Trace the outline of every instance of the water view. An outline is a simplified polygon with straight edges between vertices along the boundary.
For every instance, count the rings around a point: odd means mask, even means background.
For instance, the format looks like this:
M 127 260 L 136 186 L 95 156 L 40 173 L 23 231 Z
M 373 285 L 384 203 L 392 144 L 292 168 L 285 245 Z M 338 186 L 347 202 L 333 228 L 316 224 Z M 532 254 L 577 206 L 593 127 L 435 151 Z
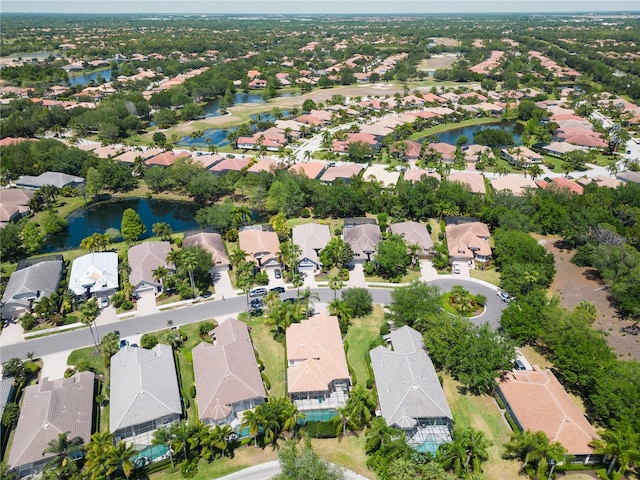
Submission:
M 113 73 L 111 69 L 105 69 L 103 70 L 97 71 L 90 73 L 75 75 L 70 74 L 68 80 L 69 86 L 85 85 L 92 81 L 96 82 L 99 76 L 106 81 L 110 81 Z
M 466 136 L 471 145 L 473 142 L 473 135 L 478 131 L 489 128 L 494 129 L 503 129 L 508 131 L 512 134 L 517 145 L 521 145 L 521 136 L 523 132 L 523 128 L 521 124 L 513 122 L 514 123 L 498 123 L 492 124 L 477 125 L 455 128 L 438 134 L 437 137 L 439 142 L 455 145 L 460 136 Z
M 68 230 L 50 238 L 45 248 L 45 252 L 59 251 L 78 247 L 82 239 L 94 233 L 103 233 L 110 228 L 120 229 L 122 214 L 126 208 L 132 208 L 138 212 L 147 230 L 143 238 L 152 237 L 152 227 L 155 222 L 167 222 L 175 232 L 185 231 L 200 228 L 194 219 L 197 208 L 194 204 L 186 202 L 176 201 L 139 198 L 129 198 L 127 199 L 119 199 L 102 202 L 75 211 L 68 218 Z

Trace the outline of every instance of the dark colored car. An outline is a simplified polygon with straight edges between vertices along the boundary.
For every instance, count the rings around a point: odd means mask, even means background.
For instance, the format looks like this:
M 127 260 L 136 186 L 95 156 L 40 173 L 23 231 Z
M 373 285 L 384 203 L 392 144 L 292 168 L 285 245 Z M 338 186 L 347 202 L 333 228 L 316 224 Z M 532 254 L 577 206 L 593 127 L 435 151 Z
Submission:
M 280 286 L 278 286 L 270 289 L 270 291 L 280 293 L 280 294 L 285 292 L 285 288 Z
M 279 269 L 275 269 L 274 274 L 276 279 L 281 279 L 282 277 L 281 270 Z

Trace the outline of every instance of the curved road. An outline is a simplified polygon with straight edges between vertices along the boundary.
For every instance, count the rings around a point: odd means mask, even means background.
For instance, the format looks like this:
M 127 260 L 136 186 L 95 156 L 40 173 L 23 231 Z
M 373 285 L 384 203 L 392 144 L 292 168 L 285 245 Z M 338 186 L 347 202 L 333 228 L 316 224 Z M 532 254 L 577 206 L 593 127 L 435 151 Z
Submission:
M 218 480 L 267 480 L 272 478 L 281 472 L 281 468 L 278 461 L 271 461 L 251 467 L 245 469 L 219 478 Z M 345 480 L 368 480 L 368 478 L 354 472 L 341 467 L 343 471 Z
M 170 319 L 175 327 L 214 318 L 222 319 L 246 310 L 246 300 L 244 295 L 222 301 L 208 301 L 127 320 L 122 320 L 99 327 L 101 335 L 112 330 L 118 330 L 123 337 L 159 330 L 167 328 Z M 92 342 L 90 333 L 85 327 L 77 330 L 59 333 L 29 340 L 11 345 L 2 346 L 0 361 L 5 361 L 13 357 L 26 358 L 27 352 L 34 352 L 36 357 L 91 346 Z M 505 306 L 496 295 L 496 289 L 474 281 L 460 278 L 446 277 L 427 282 L 439 286 L 443 291 L 447 291 L 454 285 L 462 285 L 472 293 L 484 295 L 487 299 L 487 308 L 484 313 L 472 320 L 477 324 L 488 323 L 493 329 L 499 326 L 501 313 Z M 392 288 L 370 288 L 374 303 L 381 304 L 390 304 Z M 319 295 L 321 303 L 329 303 L 333 298 L 334 292 L 328 288 L 318 288 L 312 290 Z M 286 291 L 282 298 L 295 297 L 295 289 Z

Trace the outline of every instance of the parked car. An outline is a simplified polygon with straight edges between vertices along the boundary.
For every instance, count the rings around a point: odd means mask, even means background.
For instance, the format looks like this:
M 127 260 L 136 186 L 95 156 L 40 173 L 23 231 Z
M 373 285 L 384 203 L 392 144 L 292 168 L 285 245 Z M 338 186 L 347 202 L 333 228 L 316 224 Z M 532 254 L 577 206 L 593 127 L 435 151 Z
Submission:
M 453 274 L 460 274 L 461 272 L 460 265 L 456 263 L 455 262 L 452 266 L 452 270 Z
M 270 289 L 271 292 L 276 292 L 280 294 L 285 292 L 285 288 L 280 286 L 278 286 Z
M 121 349 L 129 345 L 129 342 L 125 339 L 121 339 L 119 344 L 119 348 Z
M 526 367 L 522 361 L 518 359 L 517 358 L 514 362 L 514 369 L 517 370 L 526 370 Z
M 275 269 L 274 274 L 276 279 L 281 279 L 282 277 L 281 270 L 279 269 Z
M 267 294 L 267 289 L 264 287 L 259 287 L 257 288 L 251 289 L 249 295 L 250 297 L 254 297 L 263 296 Z
M 101 297 L 100 300 L 100 307 L 103 308 L 107 307 L 109 305 L 109 301 L 107 297 Z
M 498 296 L 503 302 L 508 303 L 514 300 L 514 297 L 503 291 L 498 291 L 497 294 Z

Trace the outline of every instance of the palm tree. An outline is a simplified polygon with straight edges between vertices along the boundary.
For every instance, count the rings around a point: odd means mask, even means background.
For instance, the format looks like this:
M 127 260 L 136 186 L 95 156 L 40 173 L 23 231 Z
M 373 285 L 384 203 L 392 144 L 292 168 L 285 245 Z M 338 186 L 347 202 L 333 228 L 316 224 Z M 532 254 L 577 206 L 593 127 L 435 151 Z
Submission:
M 481 472 L 481 463 L 489 459 L 487 449 L 493 444 L 485 436 L 483 432 L 471 428 L 461 431 L 458 436 L 466 452 L 467 456 L 465 462 L 467 469 L 471 468 L 472 471 L 477 472 Z
M 112 435 L 107 432 L 96 432 L 91 436 L 91 440 L 86 447 L 86 451 L 85 464 L 84 468 L 92 479 L 108 477 L 108 473 L 113 463 L 111 450 L 115 449 L 112 442 Z
M 529 166 L 528 171 L 529 175 L 534 181 L 544 173 L 542 169 L 539 165 L 536 164 Z
M 394 459 L 389 465 L 387 471 L 388 478 L 392 478 L 395 480 L 412 480 L 416 478 L 416 471 L 415 467 L 413 463 L 409 458 L 400 457 Z
M 164 281 L 167 277 L 169 274 L 169 270 L 164 266 L 160 266 L 155 269 L 152 272 L 153 277 L 156 282 L 160 283 L 164 283 Z
M 172 446 L 173 436 L 169 430 L 169 429 L 165 427 L 161 427 L 153 433 L 153 437 L 151 443 L 153 445 L 164 445 L 168 447 L 168 451 L 172 467 L 174 467 L 173 454 Z
M 234 432 L 232 428 L 228 425 L 221 426 L 216 424 L 214 427 L 208 429 L 204 435 L 203 444 L 205 451 L 209 453 L 211 460 L 215 458 L 218 451 L 223 457 L 228 450 L 230 437 Z
M 374 416 L 377 403 L 372 397 L 369 391 L 365 389 L 362 384 L 358 384 L 350 392 L 345 408 L 349 413 L 350 419 L 358 429 L 370 424 L 371 420 Z
M 334 301 L 336 301 L 337 297 L 337 291 L 342 289 L 344 287 L 344 283 L 340 277 L 336 275 L 332 276 L 329 280 L 329 287 L 334 293 Z
M 637 448 L 640 443 L 640 433 L 634 432 L 629 424 L 618 426 L 610 430 L 603 432 L 600 439 L 594 440 L 591 444 L 594 448 L 594 453 L 606 455 L 611 458 L 606 475 L 610 476 L 613 469 L 618 462 L 620 468 L 616 471 L 621 477 L 630 466 L 640 464 L 640 450 Z
M 173 232 L 172 228 L 168 223 L 164 222 L 158 222 L 153 224 L 152 229 L 153 234 L 161 238 L 161 240 L 171 240 L 171 236 Z
M 238 267 L 239 264 L 246 261 L 246 258 L 248 254 L 246 251 L 242 250 L 238 248 L 228 256 L 231 263 L 234 268 Z
M 95 347 L 97 353 L 99 350 L 99 346 L 100 340 L 95 321 L 99 313 L 100 309 L 96 298 L 92 298 L 81 305 L 79 309 L 80 315 L 80 321 L 84 324 L 90 326 L 90 332 L 94 341 Z M 96 328 L 95 336 L 94 334 L 93 327 Z
M 558 442 L 550 443 L 546 434 L 541 431 L 534 433 L 528 430 L 527 431 L 514 433 L 509 441 L 505 446 L 507 458 L 519 458 L 523 463 L 523 470 L 528 466 L 535 468 L 537 478 L 546 478 L 546 472 L 550 459 L 553 465 L 562 460 L 566 454 L 564 447 Z
M 64 479 L 69 477 L 79 469 L 73 454 L 80 452 L 85 441 L 80 437 L 76 437 L 69 439 L 70 432 L 59 433 L 57 438 L 48 442 L 47 446 L 43 452 L 43 456 L 47 454 L 53 454 L 52 458 L 47 463 L 45 467 L 45 471 L 53 470 L 58 479 Z
M 303 291 L 301 299 L 304 306 L 305 312 L 305 317 L 308 318 L 309 316 L 310 308 L 314 305 L 312 300 L 320 300 L 319 293 L 311 291 L 310 287 L 308 287 Z
M 128 480 L 134 468 L 131 458 L 136 452 L 135 448 L 130 444 L 121 441 L 117 446 L 109 451 L 108 456 L 108 463 L 110 467 L 106 475 L 112 475 L 120 467 Z
M 380 417 L 375 417 L 371 422 L 371 426 L 365 431 L 365 451 L 368 453 L 379 450 L 383 445 L 389 443 L 396 438 L 404 436 L 402 431 L 394 427 L 389 426 L 384 418 Z
M 453 441 L 441 444 L 438 448 L 436 455 L 437 460 L 445 470 L 450 470 L 459 478 L 466 469 L 465 461 L 467 457 L 467 453 L 462 443 L 454 439 Z
M 181 266 L 188 271 L 190 281 L 194 297 L 197 297 L 193 271 L 198 267 L 198 263 L 196 255 L 192 250 L 187 249 L 182 252 L 181 259 Z
M 350 321 L 353 317 L 353 311 L 345 301 L 341 299 L 336 299 L 329 303 L 329 310 L 331 314 L 337 316 L 341 323 L 346 327 L 348 327 Z
M 231 211 L 231 213 L 233 216 L 233 223 L 235 227 L 248 225 L 251 219 L 251 211 L 248 207 L 244 206 L 234 206 Z
M 248 428 L 249 434 L 254 437 L 254 444 L 257 448 L 257 438 L 262 426 L 264 419 L 260 413 L 257 409 L 251 410 L 247 410 L 244 412 L 243 419 L 241 425 L 242 428 Z
M 278 420 L 283 431 L 293 431 L 295 428 L 299 420 L 303 419 L 305 415 L 299 411 L 295 404 L 287 397 L 282 397 L 276 400 L 280 414 Z
M 536 473 L 536 477 L 542 479 L 547 478 L 547 469 L 550 463 L 552 465 L 550 475 L 552 474 L 553 469 L 556 464 L 564 459 L 566 455 L 566 450 L 560 442 L 550 442 L 548 438 L 544 432 L 537 432 L 536 435 L 538 438 L 538 443 L 535 450 L 531 455 L 531 459 L 537 464 Z

